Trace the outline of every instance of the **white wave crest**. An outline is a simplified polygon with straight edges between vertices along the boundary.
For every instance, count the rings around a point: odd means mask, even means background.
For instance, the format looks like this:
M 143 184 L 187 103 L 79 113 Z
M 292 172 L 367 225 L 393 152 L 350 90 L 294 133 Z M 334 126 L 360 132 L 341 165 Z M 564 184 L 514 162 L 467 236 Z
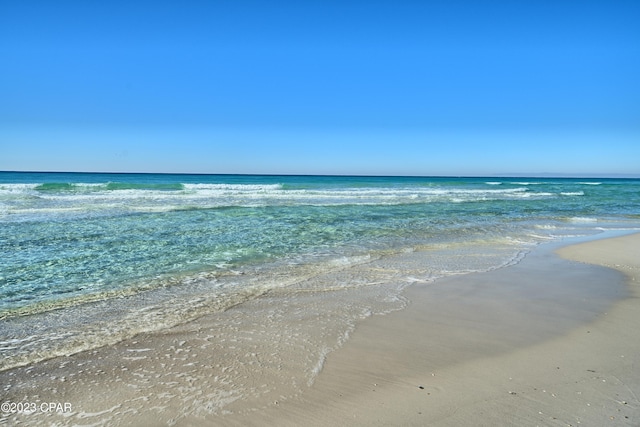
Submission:
M 593 223 L 598 222 L 598 219 L 596 218 L 582 217 L 572 217 L 568 218 L 569 223 L 570 222 L 577 223 Z
M 205 190 L 224 191 L 254 192 L 263 192 L 277 190 L 282 190 L 283 188 L 282 184 L 182 184 L 186 190 L 194 190 L 201 191 Z
M 3 220 L 16 221 L 49 217 L 62 218 L 71 215 L 108 215 L 132 212 L 160 212 L 187 209 L 204 209 L 228 207 L 292 206 L 299 205 L 322 206 L 353 205 L 391 205 L 448 202 L 459 203 L 498 200 L 514 200 L 553 197 L 551 193 L 536 193 L 525 187 L 511 188 L 466 188 L 405 186 L 401 187 L 350 187 L 288 188 L 281 184 L 235 184 L 191 183 L 179 184 L 176 189 L 150 185 L 146 187 L 111 186 L 104 184 L 75 184 L 71 192 L 64 188 L 60 191 L 40 191 L 37 184 L 7 184 L 0 187 Z

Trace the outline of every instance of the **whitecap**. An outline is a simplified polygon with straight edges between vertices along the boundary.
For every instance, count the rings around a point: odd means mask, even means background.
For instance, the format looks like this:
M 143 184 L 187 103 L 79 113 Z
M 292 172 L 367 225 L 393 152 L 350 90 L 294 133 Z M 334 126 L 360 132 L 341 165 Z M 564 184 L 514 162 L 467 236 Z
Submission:
M 581 217 L 571 217 L 567 219 L 569 222 L 582 223 L 593 223 L 598 222 L 597 218 Z

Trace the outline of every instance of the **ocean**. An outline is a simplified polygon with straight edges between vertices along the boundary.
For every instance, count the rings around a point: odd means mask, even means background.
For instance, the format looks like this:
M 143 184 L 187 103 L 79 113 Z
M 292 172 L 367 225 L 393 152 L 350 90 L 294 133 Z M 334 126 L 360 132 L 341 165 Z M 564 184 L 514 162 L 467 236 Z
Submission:
M 400 307 L 402 288 L 416 282 L 434 282 L 449 275 L 496 269 L 519 262 L 535 245 L 574 236 L 585 236 L 612 229 L 640 230 L 640 179 L 305 176 L 206 175 L 0 172 L 0 371 L 123 341 L 142 332 L 157 332 L 226 310 L 274 292 L 290 292 L 292 296 L 347 291 L 356 301 L 376 284 L 376 294 L 356 310 L 343 310 L 355 318 Z M 403 254 L 420 254 L 419 269 L 399 271 L 384 267 L 384 261 Z M 370 268 L 365 275 L 347 273 L 376 261 L 379 268 Z M 313 280 L 320 275 L 339 274 L 336 280 Z

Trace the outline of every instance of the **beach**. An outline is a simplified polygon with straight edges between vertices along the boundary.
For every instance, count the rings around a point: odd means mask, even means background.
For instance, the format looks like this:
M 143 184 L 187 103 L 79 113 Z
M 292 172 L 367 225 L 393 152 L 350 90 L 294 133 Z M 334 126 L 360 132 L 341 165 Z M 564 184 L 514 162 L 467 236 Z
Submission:
M 411 283 L 383 312 L 362 313 L 349 329 L 332 330 L 329 318 L 341 315 L 342 311 L 325 312 L 335 298 L 355 310 L 367 297 L 374 301 L 381 296 L 376 285 L 321 294 L 301 291 L 293 299 L 290 292 L 273 291 L 224 311 L 164 331 L 138 335 L 117 344 L 36 363 L 0 373 L 4 390 L 3 401 L 35 403 L 35 411 L 2 414 L 2 425 L 494 425 L 637 425 L 640 405 L 639 349 L 637 284 L 640 264 L 632 254 L 639 250 L 640 234 L 586 241 L 563 248 L 561 241 L 539 246 L 515 264 L 483 272 L 455 275 L 437 280 Z M 321 280 L 355 280 L 380 269 L 402 269 L 405 276 L 416 272 L 425 254 L 418 251 L 372 261 L 333 272 Z M 318 347 L 324 355 L 316 360 Z
M 622 271 L 559 257 L 554 251 L 592 240 L 594 246 L 621 240 L 600 240 L 638 231 L 638 180 L 626 179 L 202 175 L 0 172 L 0 377 L 1 425 L 111 426 L 206 425 L 326 425 L 539 424 L 588 420 L 590 407 L 595 415 L 620 418 L 598 400 L 569 400 L 590 390 L 557 391 L 552 385 L 598 378 L 614 385 L 608 369 L 595 362 L 575 373 L 576 362 L 611 347 L 632 363 L 634 352 L 618 350 L 613 343 L 594 342 L 590 350 L 570 337 L 588 327 L 588 338 L 618 336 L 593 327 L 633 297 Z M 620 394 L 621 410 L 636 408 L 634 397 Z M 562 411 L 537 404 L 550 396 L 562 405 Z M 624 253 L 633 253 L 637 242 L 624 240 Z M 615 331 L 622 331 L 636 320 L 630 319 Z M 606 245 L 605 255 L 618 253 Z
M 134 2 L 3 2 L 0 14 L 0 50 L 3 54 L 0 109 L 0 427 L 401 426 L 640 426 L 640 272 L 640 86 L 639 35 L 640 2 L 280 2 Z
M 637 425 L 640 421 L 640 372 L 636 369 L 640 361 L 639 300 L 640 261 L 634 255 L 640 246 L 640 234 L 589 242 L 561 248 L 558 253 L 564 258 L 614 269 L 624 274 L 626 289 L 619 289 L 615 276 L 601 276 L 594 282 L 588 283 L 598 271 L 584 271 L 584 266 L 543 258 L 520 272 L 517 265 L 495 272 L 449 279 L 462 285 L 454 291 L 451 286 L 442 293 L 418 286 L 408 289 L 407 296 L 412 302 L 406 310 L 368 320 L 361 325 L 345 347 L 329 357 L 322 374 L 312 389 L 297 401 L 244 420 L 240 418 L 238 424 L 309 425 L 357 425 L 518 426 Z M 541 279 L 574 289 L 552 289 L 536 281 Z M 533 281 L 513 293 L 513 285 Z M 605 307 L 596 301 L 603 298 L 612 303 Z M 613 293 L 622 299 L 612 302 Z M 505 297 L 510 307 L 500 304 Z
M 2 2 L 0 17 L 0 228 L 0 427 L 401 426 L 640 426 L 640 300 L 637 288 L 640 246 L 640 60 L 640 2 L 377 2 L 133 2 Z
M 471 291 L 445 297 L 446 305 L 430 301 L 434 294 L 424 289 L 413 288 L 407 293 L 413 304 L 407 309 L 384 318 L 374 318 L 362 325 L 344 349 L 330 357 L 315 387 L 302 402 L 292 404 L 292 410 L 271 410 L 269 421 L 279 425 L 297 425 L 308 419 L 315 425 L 566 425 L 637 425 L 640 405 L 640 374 L 637 370 L 639 356 L 637 283 L 640 264 L 632 254 L 640 243 L 640 234 L 607 240 L 599 240 L 561 249 L 559 253 L 565 258 L 615 268 L 625 274 L 629 295 L 600 312 L 601 307 L 587 315 L 588 321 L 574 324 L 577 306 L 588 306 L 593 289 L 578 290 L 572 305 L 552 308 L 551 295 L 531 297 L 527 303 L 513 310 L 495 305 Z M 475 286 L 492 287 L 485 279 L 497 279 L 505 270 L 490 278 L 478 277 Z M 535 304 L 530 313 L 517 313 L 520 309 Z M 477 278 L 463 277 L 468 286 Z M 433 315 L 446 320 L 433 323 Z M 492 276 L 489 272 L 477 276 Z M 558 321 L 558 329 L 551 331 Z M 614 285 L 604 282 L 601 286 Z M 552 274 L 564 274 L 557 270 Z

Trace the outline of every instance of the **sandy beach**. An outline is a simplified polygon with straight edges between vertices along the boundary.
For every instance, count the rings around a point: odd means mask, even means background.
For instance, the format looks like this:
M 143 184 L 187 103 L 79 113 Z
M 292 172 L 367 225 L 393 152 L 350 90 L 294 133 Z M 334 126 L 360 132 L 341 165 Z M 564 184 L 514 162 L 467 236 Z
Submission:
M 344 348 L 330 355 L 322 373 L 312 388 L 299 400 L 282 404 L 254 416 L 228 419 L 230 425 L 332 425 L 529 426 L 547 425 L 552 426 L 634 426 L 640 424 L 640 332 L 637 326 L 640 319 L 639 293 L 640 261 L 636 255 L 640 246 L 640 234 L 621 237 L 592 241 L 562 248 L 556 252 L 565 259 L 607 267 L 623 273 L 624 279 L 581 264 L 568 264 L 549 253 L 538 254 L 518 265 L 497 271 L 449 279 L 433 287 L 414 286 L 406 292 L 411 304 L 409 309 L 364 321 Z
M 361 298 L 376 299 L 376 288 L 324 293 L 322 305 L 315 302 L 318 296 L 300 294 L 288 299 L 274 292 L 224 312 L 160 333 L 142 334 L 118 344 L 0 373 L 6 401 L 54 402 L 62 407 L 17 414 L 3 414 L 0 425 L 182 425 L 355 425 L 518 426 L 639 425 L 640 372 L 636 369 L 640 358 L 638 279 L 640 234 L 584 242 L 559 249 L 560 243 L 541 245 L 515 265 L 486 272 L 461 275 L 408 286 L 393 311 L 380 315 L 362 314 L 362 320 L 346 331 L 329 331 L 323 319 L 340 314 L 322 312 L 323 307 L 332 307 L 330 298 L 353 299 L 353 308 Z M 409 269 L 419 264 L 423 253 L 417 252 L 398 257 L 389 265 Z M 386 265 L 378 262 L 348 269 L 352 281 Z M 314 356 L 319 345 L 325 353 L 310 375 L 301 361 Z M 243 394 L 234 393 L 230 383 L 243 384 Z M 348 280 L 344 271 L 325 280 Z M 261 320 L 249 324 L 248 318 Z

